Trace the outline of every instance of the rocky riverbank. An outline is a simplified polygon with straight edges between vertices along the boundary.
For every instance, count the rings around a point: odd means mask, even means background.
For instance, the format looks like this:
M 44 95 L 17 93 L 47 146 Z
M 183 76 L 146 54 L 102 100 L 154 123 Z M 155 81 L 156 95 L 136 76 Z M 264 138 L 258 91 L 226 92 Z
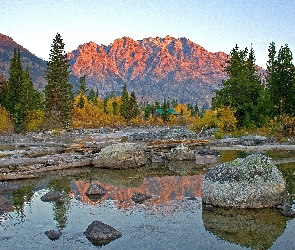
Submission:
M 281 144 L 262 136 L 253 135 L 237 138 L 229 138 L 216 140 L 207 132 L 201 135 L 193 132 L 184 127 L 147 127 L 143 128 L 133 128 L 113 129 L 109 128 L 93 129 L 82 129 L 62 131 L 49 131 L 37 133 L 17 134 L 4 135 L 0 136 L 0 180 L 9 180 L 25 178 L 34 178 L 45 172 L 63 169 L 94 165 L 94 159 L 100 159 L 100 152 L 109 145 L 131 143 L 135 144 L 145 152 L 147 164 L 165 164 L 166 160 L 174 161 L 177 160 L 194 160 L 194 155 L 200 150 L 206 148 L 217 150 L 232 150 L 255 151 L 260 152 L 271 149 L 290 150 L 295 150 L 295 145 L 285 144 Z M 123 162 L 133 167 L 137 167 L 130 159 L 130 155 Z M 116 168 L 125 168 L 121 166 L 116 165 Z M 99 165 L 97 161 L 95 165 Z M 142 160 L 140 165 L 143 165 Z

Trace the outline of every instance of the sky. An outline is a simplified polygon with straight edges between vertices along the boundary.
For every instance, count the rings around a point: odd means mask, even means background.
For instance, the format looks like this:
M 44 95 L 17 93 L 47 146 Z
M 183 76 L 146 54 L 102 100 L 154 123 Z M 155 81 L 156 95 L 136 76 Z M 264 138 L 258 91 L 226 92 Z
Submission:
M 257 64 L 265 68 L 268 57 L 268 48 L 271 41 L 275 42 L 277 50 L 283 45 L 288 44 L 295 57 L 295 0 L 289 0 L 96 0 L 8 0 L 0 0 L 0 33 L 9 36 L 16 42 L 21 45 L 40 58 L 48 60 L 52 42 L 56 34 L 60 33 L 65 45 L 65 51 L 69 52 L 76 49 L 80 45 L 91 41 L 99 44 L 110 45 L 115 39 L 126 36 L 138 41 L 148 37 L 164 37 L 168 35 L 177 38 L 185 37 L 211 52 L 223 51 L 228 54 L 237 43 L 240 49 L 253 47 Z

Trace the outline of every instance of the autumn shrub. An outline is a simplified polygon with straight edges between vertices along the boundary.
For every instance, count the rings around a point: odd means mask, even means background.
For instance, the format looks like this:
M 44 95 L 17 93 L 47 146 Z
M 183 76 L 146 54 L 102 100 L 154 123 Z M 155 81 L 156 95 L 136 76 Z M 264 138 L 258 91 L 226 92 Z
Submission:
M 9 114 L 4 107 L 0 106 L 0 133 L 2 134 L 6 133 L 13 132 L 14 128 L 12 121 L 11 122 Z
M 27 132 L 28 131 L 37 131 L 42 129 L 44 124 L 45 112 L 41 110 L 33 110 L 35 111 L 31 111 L 27 118 L 26 124 L 25 124 Z
M 203 116 L 199 116 L 195 119 L 190 127 L 193 131 L 200 132 L 205 129 L 216 128 L 221 132 L 228 132 L 233 131 L 236 129 L 237 125 L 237 120 L 235 117 L 235 112 L 229 107 L 222 107 L 215 110 L 206 110 Z

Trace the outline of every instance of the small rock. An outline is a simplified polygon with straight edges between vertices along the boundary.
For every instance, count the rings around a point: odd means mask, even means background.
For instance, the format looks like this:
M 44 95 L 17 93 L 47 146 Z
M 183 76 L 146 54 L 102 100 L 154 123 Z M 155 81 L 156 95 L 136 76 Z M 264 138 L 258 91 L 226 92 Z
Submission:
M 106 224 L 96 220 L 97 221 L 94 221 L 89 225 L 84 233 L 89 241 L 91 241 L 94 245 L 101 246 L 105 245 L 114 240 L 122 236 L 122 235 L 119 231 L 112 227 Z
M 47 202 L 59 200 L 62 196 L 60 192 L 56 191 L 49 191 L 48 193 L 44 194 L 41 198 L 42 201 Z
M 47 237 L 51 240 L 55 240 L 59 239 L 62 234 L 60 231 L 54 230 L 48 230 L 50 231 L 46 231 L 45 233 Z
M 91 184 L 87 190 L 86 193 L 88 195 L 104 195 L 106 193 L 106 189 L 105 189 L 101 186 L 97 184 Z
M 85 194 L 86 194 L 89 199 L 94 202 L 98 201 L 99 200 L 105 195 L 106 191 L 106 189 L 105 189 L 101 186 L 97 184 L 91 184 L 87 190 Z
M 152 197 L 145 194 L 139 192 L 135 192 L 137 193 L 134 193 L 132 197 L 132 201 L 134 201 L 136 203 L 142 204 L 144 201 L 151 198 Z

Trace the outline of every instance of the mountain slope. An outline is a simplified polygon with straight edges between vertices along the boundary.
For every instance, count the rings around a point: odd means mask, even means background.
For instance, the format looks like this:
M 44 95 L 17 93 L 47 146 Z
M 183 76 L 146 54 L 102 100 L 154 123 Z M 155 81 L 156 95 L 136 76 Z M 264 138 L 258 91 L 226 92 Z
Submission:
M 44 78 L 44 72 L 46 68 L 46 61 L 43 60 L 37 57 L 17 43 L 11 38 L 7 36 L 0 34 L 0 74 L 3 74 L 7 80 L 9 76 L 9 72 L 10 62 L 13 56 L 14 48 L 19 48 L 21 53 L 21 61 L 24 68 L 28 65 L 30 69 L 30 73 L 35 86 L 37 89 L 42 90 L 44 89 L 46 82 Z
M 110 46 L 98 45 L 92 42 L 81 45 L 75 50 L 67 54 L 72 68 L 72 74 L 78 76 L 87 75 L 87 83 L 90 87 L 98 90 L 101 95 L 105 95 L 113 93 L 120 94 L 123 86 L 126 82 L 129 91 L 134 90 L 139 100 L 157 100 L 161 101 L 165 98 L 170 100 L 177 99 L 181 102 L 192 103 L 193 105 L 197 99 L 199 104 L 207 106 L 211 104 L 212 90 L 218 88 L 222 80 L 226 78 L 226 74 L 222 71 L 222 65 L 224 65 L 227 56 L 224 52 L 210 53 L 200 46 L 185 38 L 176 39 L 167 35 L 165 38 L 148 38 L 137 41 L 127 37 L 116 39 Z

